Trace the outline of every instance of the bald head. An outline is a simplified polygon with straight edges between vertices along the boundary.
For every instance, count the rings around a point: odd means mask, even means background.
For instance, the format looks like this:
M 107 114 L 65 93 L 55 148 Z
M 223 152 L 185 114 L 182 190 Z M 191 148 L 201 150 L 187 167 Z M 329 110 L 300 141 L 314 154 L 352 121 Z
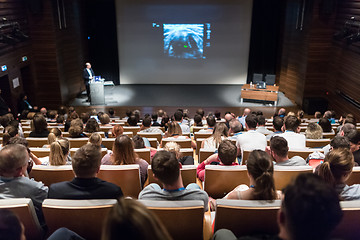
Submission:
M 250 114 L 251 113 L 251 109 L 247 108 L 245 108 L 243 114 L 243 116 L 246 116 Z
M 227 122 L 230 122 L 233 118 L 233 116 L 229 113 L 224 116 L 224 117 Z

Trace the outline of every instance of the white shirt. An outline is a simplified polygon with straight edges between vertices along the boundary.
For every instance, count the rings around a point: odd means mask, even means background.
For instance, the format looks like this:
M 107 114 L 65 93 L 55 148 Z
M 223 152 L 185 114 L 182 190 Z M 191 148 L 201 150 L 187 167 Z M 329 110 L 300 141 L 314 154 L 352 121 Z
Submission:
M 88 70 L 89 75 L 89 79 L 91 79 L 93 76 L 90 70 L 91 69 L 86 68 L 87 72 Z
M 255 150 L 261 150 L 265 151 L 265 149 L 267 145 L 267 141 L 265 135 L 254 130 L 248 130 L 250 131 L 244 132 L 237 137 L 236 146 L 241 149 L 242 153 L 245 150 L 250 150 L 248 151 Z
M 276 135 L 284 138 L 287 140 L 289 149 L 302 149 L 306 148 L 306 139 L 305 135 L 296 133 L 292 131 L 288 131 L 288 130 L 284 132 L 284 133 Z

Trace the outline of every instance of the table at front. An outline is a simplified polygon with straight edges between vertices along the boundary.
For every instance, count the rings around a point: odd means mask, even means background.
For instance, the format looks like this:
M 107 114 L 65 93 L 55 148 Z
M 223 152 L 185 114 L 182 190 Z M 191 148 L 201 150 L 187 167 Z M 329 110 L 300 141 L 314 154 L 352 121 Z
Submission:
M 241 89 L 241 104 L 243 103 L 243 99 L 259 100 L 268 101 L 274 101 L 274 105 L 276 106 L 277 104 L 279 87 L 277 86 L 266 86 L 266 89 L 259 89 L 254 86 L 250 87 L 250 84 L 244 84 Z

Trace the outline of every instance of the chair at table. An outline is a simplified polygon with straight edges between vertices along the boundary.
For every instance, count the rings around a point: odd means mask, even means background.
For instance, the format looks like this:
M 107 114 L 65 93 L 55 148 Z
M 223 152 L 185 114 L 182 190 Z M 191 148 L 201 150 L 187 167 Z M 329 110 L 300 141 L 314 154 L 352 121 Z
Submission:
M 97 176 L 99 178 L 106 181 L 111 182 L 121 187 L 124 196 L 129 196 L 135 198 L 137 198 L 141 190 L 140 172 L 138 164 L 132 164 L 130 165 L 101 165 L 100 170 Z
M 44 232 L 40 225 L 31 199 L 29 198 L 10 198 L 6 199 L 0 199 L 0 209 L 9 209 L 18 216 L 25 228 L 25 235 L 27 240 L 36 240 L 43 239 Z
M 270 235 L 274 235 L 278 233 L 277 217 L 277 213 L 281 205 L 281 200 L 276 200 L 272 202 L 267 201 L 249 200 L 238 200 L 218 199 L 216 202 L 216 207 L 214 227 L 214 232 L 223 228 L 231 230 L 237 237 L 262 233 Z
M 43 211 L 46 222 L 49 229 L 49 235 L 59 228 L 65 227 L 75 232 L 87 240 L 97 240 L 101 238 L 103 223 L 109 211 L 117 201 L 115 199 L 83 200 L 71 200 L 49 199 L 45 199 L 42 206 Z
M 75 176 L 73 172 L 72 167 L 71 165 L 53 166 L 34 165 L 29 175 L 37 181 L 40 181 L 44 183 L 44 185 L 49 186 L 54 183 L 56 183 L 64 181 L 71 181 Z
M 234 189 L 237 185 L 244 184 L 249 185 L 249 180 L 247 174 L 247 170 L 246 166 L 230 166 L 210 165 L 205 166 L 204 189 L 208 194 L 210 196 L 214 198 L 221 198 Z
M 300 174 L 303 173 L 311 173 L 313 172 L 313 168 L 309 166 L 274 166 L 274 179 L 275 187 L 277 190 L 281 190 L 287 186 L 288 184 Z

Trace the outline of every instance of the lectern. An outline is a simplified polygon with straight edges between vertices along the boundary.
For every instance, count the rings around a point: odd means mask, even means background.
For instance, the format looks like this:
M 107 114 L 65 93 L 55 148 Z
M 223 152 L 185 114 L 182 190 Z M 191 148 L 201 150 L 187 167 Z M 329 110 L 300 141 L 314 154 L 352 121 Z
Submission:
M 105 105 L 104 88 L 104 81 L 102 80 L 98 81 L 91 81 L 90 84 L 90 91 L 91 101 L 91 105 Z

